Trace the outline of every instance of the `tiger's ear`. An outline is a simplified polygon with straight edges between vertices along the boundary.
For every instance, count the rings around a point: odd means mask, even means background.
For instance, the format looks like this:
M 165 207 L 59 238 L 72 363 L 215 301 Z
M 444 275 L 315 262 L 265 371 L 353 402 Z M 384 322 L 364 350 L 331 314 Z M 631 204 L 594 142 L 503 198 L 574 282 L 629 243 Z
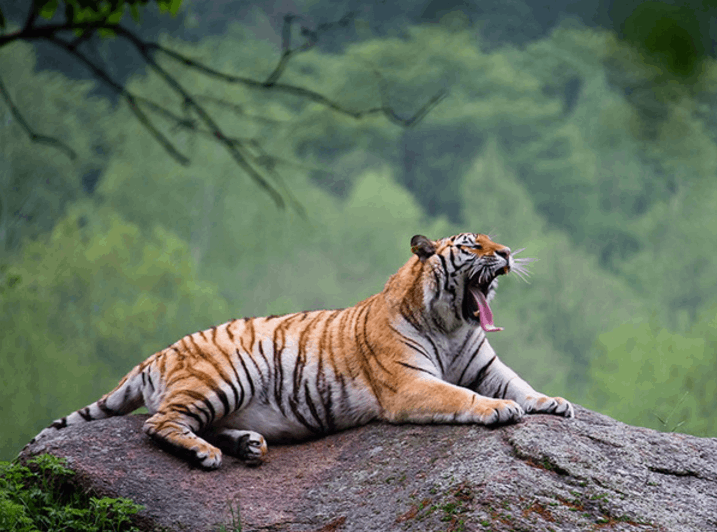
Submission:
M 436 249 L 434 242 L 433 242 L 423 235 L 415 235 L 411 240 L 411 249 L 412 253 L 416 254 L 423 263 L 426 260 L 435 253 Z

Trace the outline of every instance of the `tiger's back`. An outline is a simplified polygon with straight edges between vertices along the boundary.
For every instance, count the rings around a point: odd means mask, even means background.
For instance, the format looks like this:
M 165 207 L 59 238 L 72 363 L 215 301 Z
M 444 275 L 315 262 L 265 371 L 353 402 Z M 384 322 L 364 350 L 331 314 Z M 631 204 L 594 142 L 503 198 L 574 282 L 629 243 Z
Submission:
M 302 440 L 380 419 L 396 422 L 455 422 L 487 424 L 521 419 L 524 412 L 542 411 L 572 416 L 572 406 L 562 398 L 549 398 L 537 392 L 499 361 L 486 339 L 486 333 L 494 330 L 489 302 L 495 289 L 495 278 L 515 266 L 509 250 L 484 236 L 468 233 L 435 242 L 416 236 L 411 243 L 415 255 L 388 281 L 383 291 L 349 308 L 236 320 L 186 336 L 138 365 L 112 391 L 93 404 L 56 421 L 35 438 L 41 439 L 68 425 L 129 413 L 144 404 L 151 414 L 144 427 L 147 434 L 207 468 L 220 467 L 223 451 L 251 464 L 262 463 L 267 453 L 266 441 Z

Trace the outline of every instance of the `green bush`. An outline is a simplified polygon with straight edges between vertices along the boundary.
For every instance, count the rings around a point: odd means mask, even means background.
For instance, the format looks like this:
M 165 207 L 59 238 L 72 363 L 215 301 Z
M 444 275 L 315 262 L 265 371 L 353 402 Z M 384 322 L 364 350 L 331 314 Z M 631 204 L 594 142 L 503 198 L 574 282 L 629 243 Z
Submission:
M 66 467 L 64 460 L 48 455 L 41 455 L 28 461 L 27 467 L 18 463 L 0 462 L 0 530 L 11 532 L 59 531 L 68 530 L 79 532 L 134 532 L 139 530 L 132 525 L 131 517 L 144 508 L 127 499 L 97 498 L 87 494 L 72 484 L 71 480 L 74 472 Z

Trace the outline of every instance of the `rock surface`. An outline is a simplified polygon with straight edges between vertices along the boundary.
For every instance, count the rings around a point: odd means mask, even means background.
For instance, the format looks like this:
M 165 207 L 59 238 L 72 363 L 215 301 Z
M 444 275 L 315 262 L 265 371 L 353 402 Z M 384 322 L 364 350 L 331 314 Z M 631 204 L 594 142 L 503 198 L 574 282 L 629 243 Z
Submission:
M 566 531 L 604 530 L 637 531 L 717 531 L 717 438 L 701 438 L 629 426 L 577 406 L 575 420 L 543 415 L 527 416 L 520 424 L 492 428 L 473 426 L 430 426 L 374 424 L 298 445 L 272 446 L 267 464 L 253 469 L 226 455 L 221 469 L 209 472 L 193 467 L 159 448 L 140 430 L 146 416 L 138 415 L 108 419 L 66 429 L 53 438 L 24 449 L 23 458 L 44 452 L 66 458 L 82 486 L 104 496 L 127 497 L 145 506 L 136 523 L 145 530 L 213 532 L 224 528 L 231 532 L 237 528 L 237 508 L 243 531 L 459 531 L 483 530 Z

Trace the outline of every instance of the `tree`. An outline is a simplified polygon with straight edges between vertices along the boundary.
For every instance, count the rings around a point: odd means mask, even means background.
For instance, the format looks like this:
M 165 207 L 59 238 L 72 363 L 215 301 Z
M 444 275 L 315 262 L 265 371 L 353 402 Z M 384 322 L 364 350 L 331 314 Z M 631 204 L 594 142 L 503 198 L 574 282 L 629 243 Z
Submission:
M 176 130 L 187 130 L 213 139 L 229 153 L 237 165 L 281 207 L 285 205 L 284 195 L 288 195 L 293 206 L 302 211 L 286 189 L 281 193 L 281 181 L 274 169 L 273 158 L 251 139 L 233 136 L 220 126 L 211 112 L 158 60 L 159 56 L 218 81 L 276 94 L 288 94 L 302 101 L 317 103 L 343 115 L 358 119 L 371 115 L 382 115 L 389 120 L 405 127 L 411 127 L 430 111 L 446 94 L 441 90 L 411 117 L 400 117 L 383 97 L 380 106 L 359 110 L 350 109 L 316 91 L 280 81 L 293 57 L 314 47 L 322 34 L 336 27 L 346 27 L 354 16 L 350 12 L 337 22 L 324 24 L 312 29 L 301 22 L 301 17 L 291 14 L 285 14 L 281 31 L 281 55 L 276 66 L 263 81 L 220 71 L 176 52 L 156 42 L 145 41 L 120 23 L 128 9 L 135 21 L 139 21 L 141 8 L 145 7 L 149 0 L 63 0 L 64 20 L 59 23 L 39 23 L 40 19 L 52 20 L 58 9 L 58 0 L 34 0 L 22 28 L 0 36 L 0 48 L 18 41 L 45 40 L 61 48 L 91 71 L 95 77 L 113 89 L 129 106 L 136 118 L 175 161 L 183 165 L 190 165 L 190 160 L 158 126 L 151 114 L 173 124 Z M 120 84 L 84 51 L 95 36 L 120 38 L 137 51 L 150 69 L 162 77 L 166 86 L 162 93 L 149 96 L 133 93 Z M 32 141 L 53 146 L 73 159 L 78 155 L 64 140 L 39 133 L 23 117 L 22 110 L 14 103 L 8 88 L 0 77 L 0 95 Z M 181 0 L 154 0 L 161 10 L 176 15 L 181 5 Z M 176 107 L 165 103 L 169 97 L 177 97 Z M 6 23 L 0 10 L 0 29 L 5 29 Z M 297 36 L 301 38 L 301 44 L 292 46 Z M 232 103 L 223 101 L 227 108 Z

